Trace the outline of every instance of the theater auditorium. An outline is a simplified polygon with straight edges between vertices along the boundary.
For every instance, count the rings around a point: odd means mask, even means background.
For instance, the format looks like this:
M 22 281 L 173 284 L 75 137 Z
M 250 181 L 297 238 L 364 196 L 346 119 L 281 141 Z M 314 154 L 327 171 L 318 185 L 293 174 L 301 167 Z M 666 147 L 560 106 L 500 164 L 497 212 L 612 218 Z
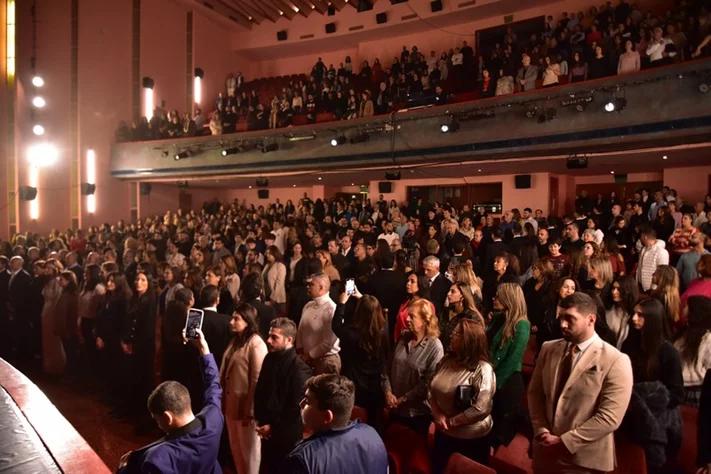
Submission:
M 701 0 L 0 0 L 0 463 L 2 473 L 453 474 L 711 474 L 711 1 Z

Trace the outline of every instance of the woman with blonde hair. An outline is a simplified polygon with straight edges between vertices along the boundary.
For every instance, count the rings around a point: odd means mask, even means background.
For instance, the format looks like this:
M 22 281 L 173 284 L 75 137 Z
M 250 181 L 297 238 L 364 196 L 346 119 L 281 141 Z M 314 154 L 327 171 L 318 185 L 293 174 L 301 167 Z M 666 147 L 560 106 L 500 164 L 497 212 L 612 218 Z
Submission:
M 664 308 L 670 331 L 673 335 L 676 332 L 680 317 L 681 300 L 680 295 L 680 284 L 678 274 L 675 268 L 669 265 L 658 265 L 652 277 L 652 283 L 653 287 L 650 296 L 658 300 Z
M 386 406 L 390 411 L 392 421 L 401 423 L 426 437 L 432 420 L 432 414 L 427 398 L 429 385 L 435 373 L 437 365 L 444 355 L 443 346 L 439 339 L 438 320 L 429 301 L 421 298 L 410 304 L 407 320 L 407 330 L 403 332 L 383 369 L 382 385 Z
M 219 265 L 222 271 L 224 283 L 230 293 L 235 304 L 239 301 L 240 278 L 238 272 L 237 263 L 232 255 L 225 255 L 221 257 Z
M 321 261 L 323 268 L 323 272 L 329 277 L 332 282 L 337 280 L 340 281 L 341 279 L 340 275 L 336 267 L 333 265 L 331 255 L 328 251 L 324 250 L 316 250 L 316 257 Z
M 594 291 L 602 300 L 606 308 L 611 307 L 611 288 L 614 277 L 611 263 L 608 257 L 600 256 L 590 259 L 589 268 L 589 279 L 584 286 L 584 289 Z
M 520 286 L 514 283 L 501 283 L 498 288 L 494 300 L 494 308 L 487 331 L 487 336 L 490 342 L 490 357 L 496 374 L 497 388 L 492 415 L 494 420 L 494 428 L 491 434 L 491 443 L 495 450 L 501 445 L 508 445 L 516 434 L 516 418 L 521 406 L 521 402 L 524 392 L 524 382 L 521 375 L 522 361 L 530 336 L 530 323 L 527 317 L 527 311 L 524 294 Z
M 452 269 L 452 273 L 453 283 L 462 282 L 469 286 L 474 297 L 476 307 L 481 310 L 482 304 L 482 292 L 481 287 L 483 283 L 481 279 L 477 277 L 472 268 L 467 263 L 461 263 L 456 265 Z

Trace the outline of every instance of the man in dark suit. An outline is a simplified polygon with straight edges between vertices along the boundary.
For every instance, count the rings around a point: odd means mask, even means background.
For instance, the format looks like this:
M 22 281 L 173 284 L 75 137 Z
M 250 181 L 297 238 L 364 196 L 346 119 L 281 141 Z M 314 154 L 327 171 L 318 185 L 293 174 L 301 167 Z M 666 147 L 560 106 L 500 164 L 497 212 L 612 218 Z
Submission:
M 178 465 L 180 473 L 215 473 L 222 472 L 217 458 L 224 422 L 222 411 L 222 390 L 219 384 L 219 371 L 202 331 L 197 330 L 198 338 L 194 343 L 198 347 L 204 387 L 202 409 L 197 415 L 193 414 L 189 392 L 183 385 L 174 381 L 164 382 L 155 389 L 148 399 L 148 407 L 159 428 L 167 434 L 164 438 L 123 456 L 117 474 L 162 473 L 175 472 Z
M 431 255 L 424 259 L 423 264 L 424 273 L 430 283 L 430 292 L 431 300 L 435 308 L 438 318 L 442 316 L 444 312 L 444 305 L 447 295 L 452 284 L 444 275 L 440 273 L 440 263 L 439 258 Z
M 484 264 L 484 271 L 487 272 L 493 270 L 493 263 L 496 256 L 497 255 L 503 252 L 510 252 L 509 247 L 502 241 L 503 233 L 499 227 L 493 227 L 492 234 L 493 242 L 489 243 L 486 248 L 486 252 Z
M 72 251 L 67 254 L 66 259 L 67 265 L 66 270 L 72 271 L 75 275 L 77 279 L 77 283 L 80 288 L 83 278 L 83 270 L 79 262 L 79 253 Z
M 520 259 L 523 245 L 522 231 L 522 227 L 518 222 L 514 222 L 512 229 L 513 237 L 509 245 L 511 253 Z
M 343 255 L 348 263 L 350 268 L 350 271 L 348 277 L 353 277 L 358 264 L 358 261 L 355 255 L 351 237 L 347 235 L 344 235 L 341 240 L 341 255 Z
M 345 280 L 348 276 L 350 272 L 350 263 L 347 258 L 340 252 L 338 243 L 337 238 L 333 237 L 328 240 L 328 250 L 331 256 L 332 264 L 338 271 L 340 276 L 342 280 Z
M 303 437 L 303 430 L 300 403 L 304 396 L 306 380 L 311 376 L 311 369 L 296 353 L 294 345 L 297 329 L 294 322 L 286 318 L 278 318 L 272 321 L 266 344 L 269 352 L 264 359 L 255 390 L 254 403 L 254 416 L 257 426 L 257 433 L 261 440 L 261 473 L 268 474 L 280 472 L 280 466 L 292 449 Z
M 246 303 L 252 306 L 257 310 L 259 331 L 260 334 L 265 341 L 268 338 L 270 325 L 272 320 L 276 319 L 276 312 L 274 308 L 263 303 L 261 299 L 263 295 L 264 282 L 262 276 L 256 273 L 250 273 L 242 279 L 241 286 L 242 300 Z
M 205 338 L 215 357 L 215 360 L 219 370 L 223 355 L 229 343 L 232 336 L 230 323 L 232 316 L 218 313 L 217 308 L 219 301 L 220 290 L 215 285 L 206 285 L 201 291 L 200 296 L 200 300 L 203 304 L 204 315 L 202 328 Z
M 395 321 L 400 307 L 406 296 L 405 289 L 407 279 L 404 272 L 397 272 L 393 271 L 395 258 L 394 253 L 390 252 L 380 257 L 381 271 L 375 274 L 371 279 L 369 283 L 372 293 L 379 301 L 383 309 L 388 311 L 388 322 L 391 335 L 394 334 Z
M 19 256 L 15 256 L 10 259 L 10 277 L 8 283 L 8 317 L 11 335 L 9 341 L 15 341 L 18 354 L 21 358 L 26 358 L 30 356 L 32 345 L 30 340 L 32 332 L 30 315 L 31 303 L 31 288 L 32 278 L 30 274 L 23 269 L 24 259 Z

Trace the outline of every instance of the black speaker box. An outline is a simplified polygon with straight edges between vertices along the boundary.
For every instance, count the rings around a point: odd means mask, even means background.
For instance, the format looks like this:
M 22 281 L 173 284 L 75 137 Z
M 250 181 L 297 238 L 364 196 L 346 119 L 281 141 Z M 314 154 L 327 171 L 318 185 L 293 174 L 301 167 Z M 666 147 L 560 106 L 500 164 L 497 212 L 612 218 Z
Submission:
M 388 20 L 386 11 L 381 13 L 378 13 L 376 16 L 376 20 L 377 24 L 386 24 Z
M 566 164 L 567 169 L 586 169 L 588 166 L 588 161 L 587 157 L 568 157 Z
M 328 7 L 328 13 L 327 11 L 328 16 L 334 16 L 336 12 L 336 10 L 334 6 L 332 5 Z
M 35 199 L 37 195 L 37 188 L 28 186 L 21 186 L 18 191 L 20 201 L 31 201 Z
M 325 30 L 327 34 L 331 34 L 336 32 L 336 24 L 334 23 L 330 23 L 325 25 Z
M 437 12 L 442 11 L 443 7 L 443 5 L 442 0 L 435 0 L 431 2 L 431 10 L 433 13 Z
M 92 183 L 93 184 L 87 183 L 81 183 L 81 194 L 84 195 L 93 195 L 95 192 L 96 185 Z
M 154 81 L 152 78 L 145 76 L 147 77 L 143 77 L 142 81 L 142 85 L 144 89 L 145 88 L 153 89 L 154 85 Z
M 259 189 L 258 192 L 258 198 L 261 199 L 269 199 L 269 190 L 267 189 Z
M 530 174 L 528 175 L 516 175 L 515 178 L 515 188 L 518 189 L 530 189 L 531 187 L 531 176 Z
M 277 37 L 278 41 L 286 41 L 287 39 L 287 34 L 286 30 L 281 31 L 277 32 Z
M 379 193 L 383 194 L 392 193 L 392 183 L 387 181 L 383 181 L 378 183 L 378 187 Z
M 140 183 L 139 189 L 140 195 L 142 195 L 146 196 L 150 195 L 152 189 L 152 185 L 149 183 Z
M 373 5 L 371 4 L 369 0 L 358 0 L 358 5 L 357 10 L 358 12 L 362 12 L 369 11 L 373 9 Z

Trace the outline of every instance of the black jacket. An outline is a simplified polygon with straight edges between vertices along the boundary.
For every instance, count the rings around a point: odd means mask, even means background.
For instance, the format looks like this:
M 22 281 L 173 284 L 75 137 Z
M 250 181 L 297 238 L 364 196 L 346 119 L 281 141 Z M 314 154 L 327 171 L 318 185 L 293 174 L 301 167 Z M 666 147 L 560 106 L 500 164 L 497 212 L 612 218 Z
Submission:
M 271 321 L 276 318 L 276 312 L 274 308 L 265 304 L 260 299 L 255 299 L 245 302 L 252 306 L 257 310 L 258 318 L 259 333 L 265 341 L 268 337 Z
M 510 252 L 510 248 L 502 241 L 495 241 L 487 244 L 485 253 L 484 266 L 484 272 L 488 272 L 493 270 L 493 266 L 494 260 L 497 255 L 502 252 Z
M 704 466 L 711 463 L 711 371 L 707 371 L 702 387 L 697 425 L 697 450 L 698 454 L 697 461 L 697 466 Z
M 376 297 L 384 310 L 388 309 L 388 324 L 393 328 L 401 302 L 405 299 L 406 295 L 405 288 L 407 280 L 405 274 L 401 272 L 389 270 L 382 270 L 374 275 L 369 281 L 369 285 L 372 296 Z
M 232 337 L 230 324 L 231 316 L 210 310 L 204 310 L 204 315 L 202 329 L 206 341 L 211 351 L 214 355 L 217 366 L 220 367 L 224 353 Z
M 441 317 L 444 311 L 444 305 L 447 295 L 452 284 L 441 272 L 430 284 L 430 296 L 438 317 Z M 405 298 L 402 297 L 399 302 L 401 303 Z
M 15 318 L 21 318 L 26 316 L 26 313 L 31 306 L 30 302 L 32 277 L 24 270 L 20 270 L 13 280 L 10 276 L 11 282 L 9 283 L 8 296 L 8 301 L 10 308 L 15 314 Z

